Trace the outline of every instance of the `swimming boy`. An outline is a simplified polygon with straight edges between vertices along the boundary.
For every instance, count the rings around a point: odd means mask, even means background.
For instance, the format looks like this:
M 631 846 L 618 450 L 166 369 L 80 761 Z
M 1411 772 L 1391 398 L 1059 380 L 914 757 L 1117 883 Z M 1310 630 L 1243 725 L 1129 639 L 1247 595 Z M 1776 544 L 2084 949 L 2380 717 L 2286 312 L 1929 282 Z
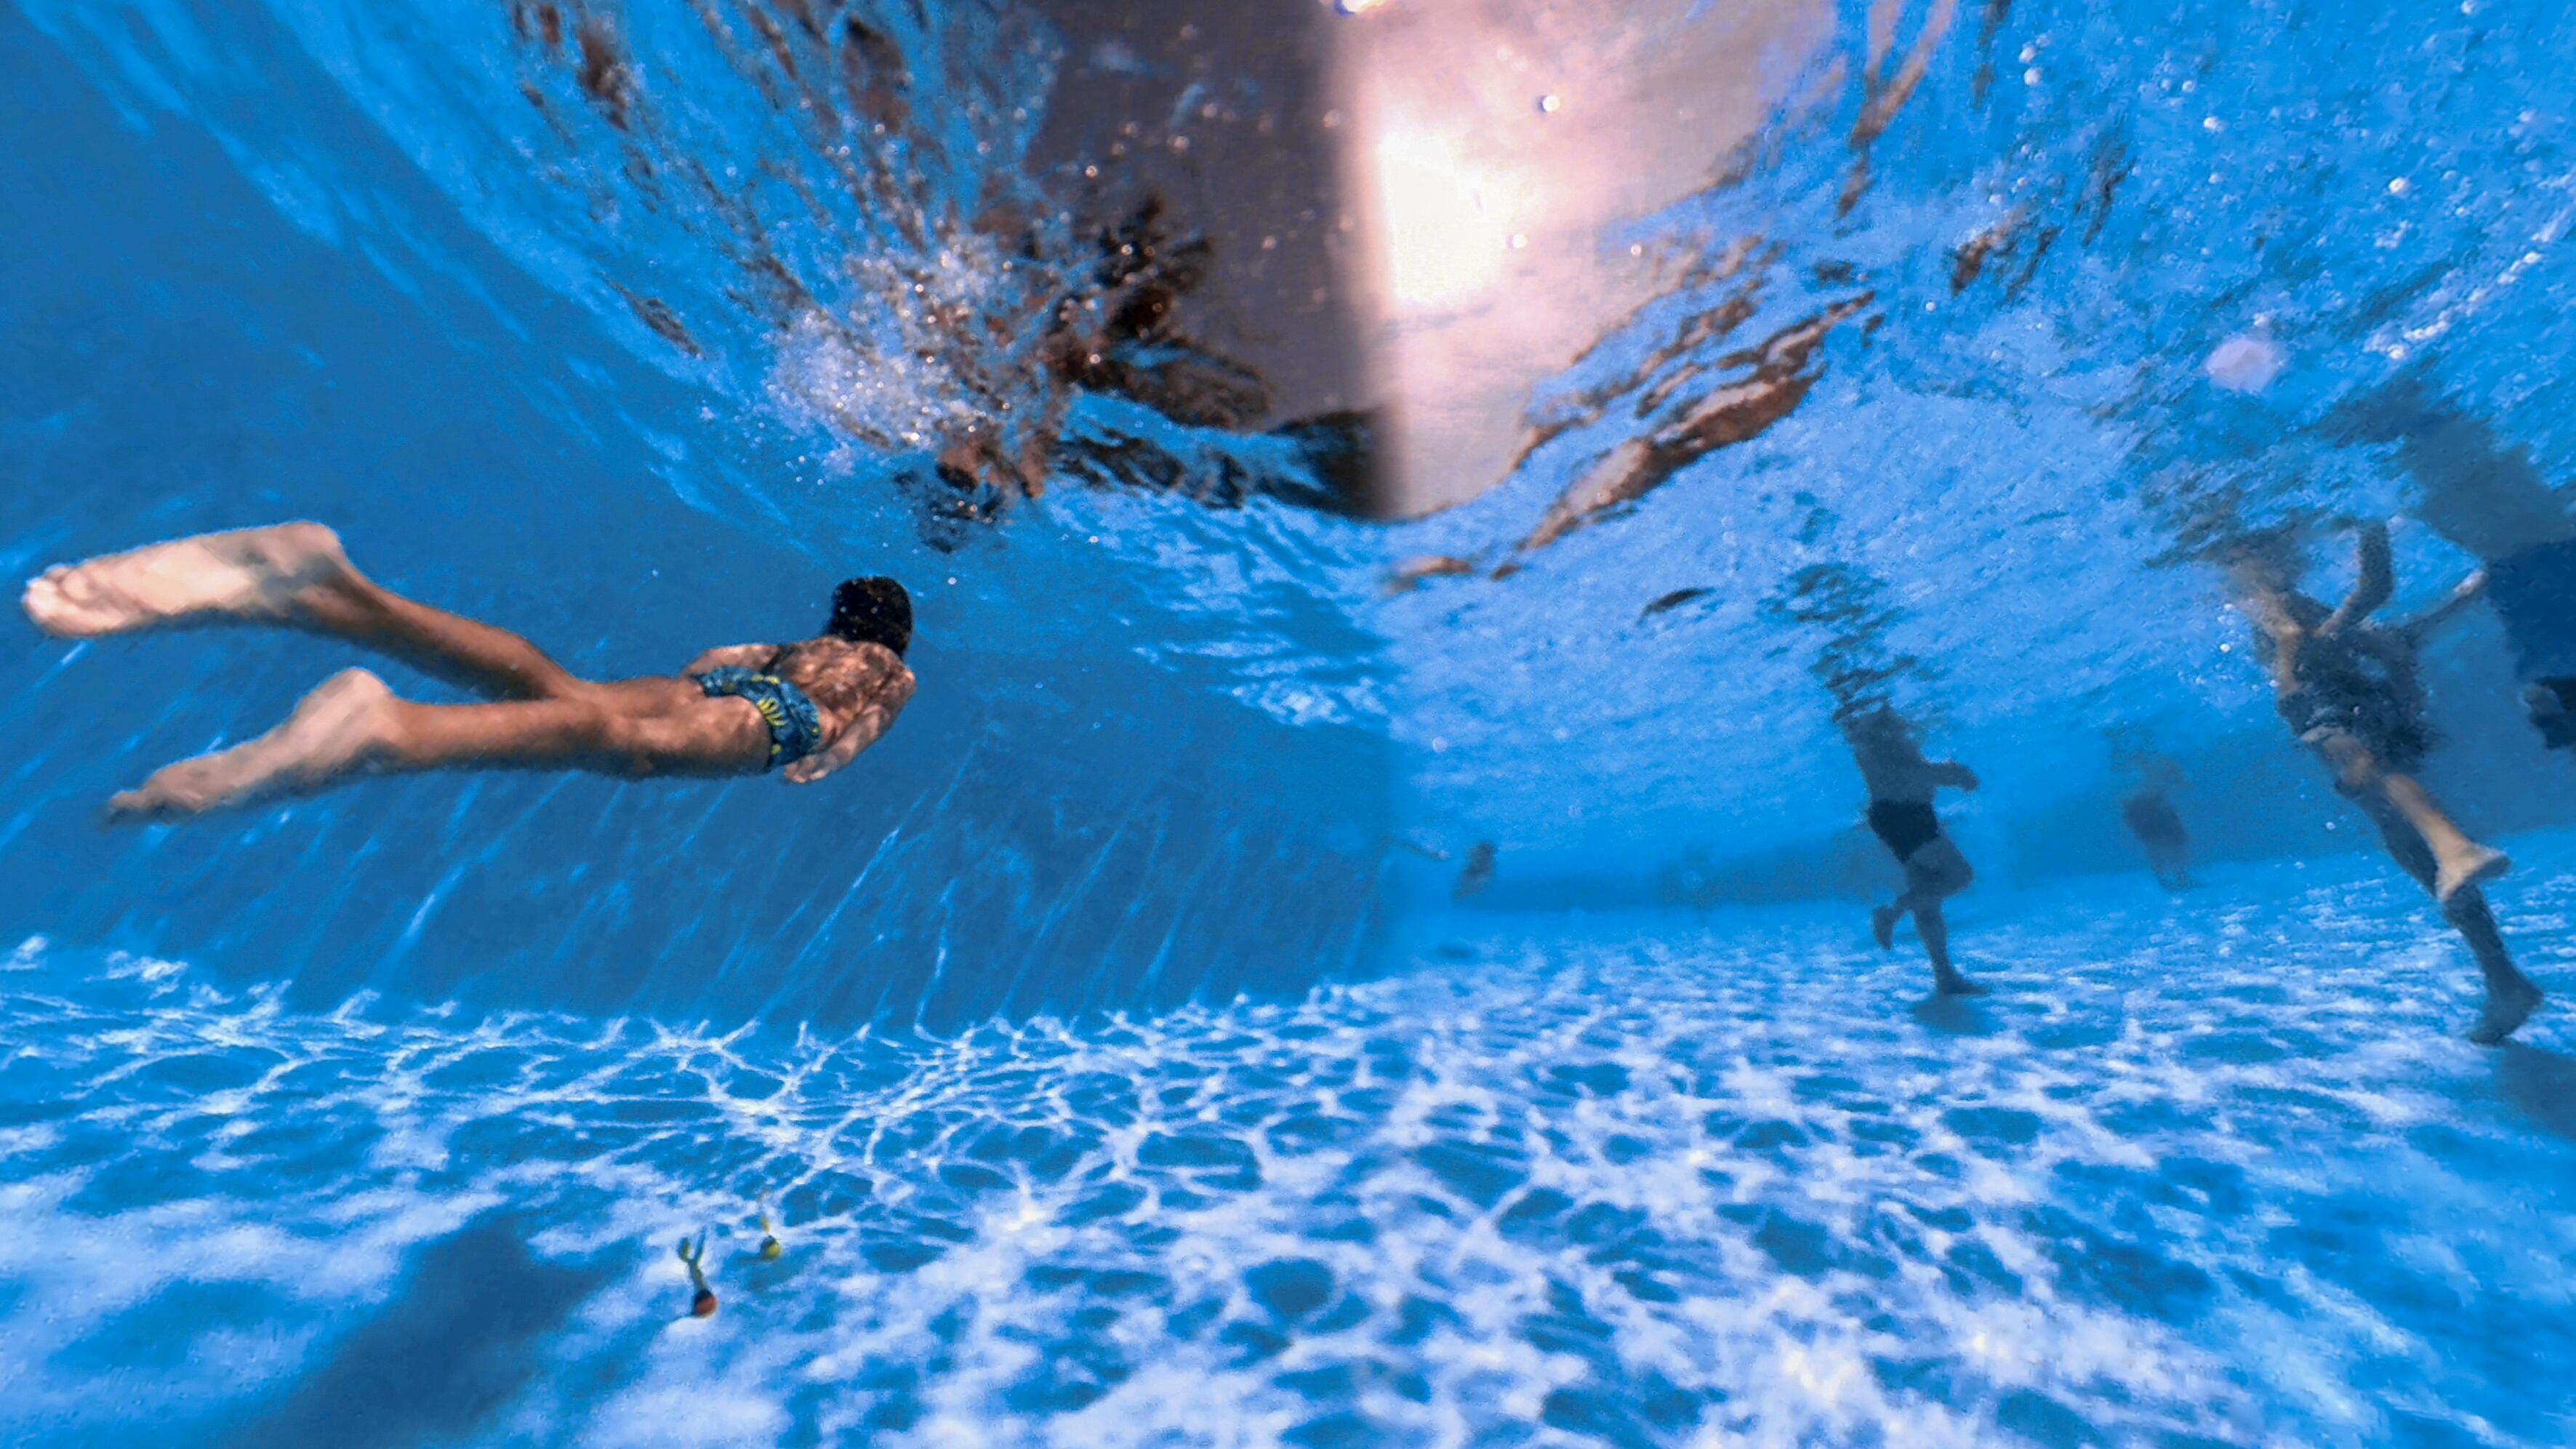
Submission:
M 2469 839 L 2414 778 L 2436 740 L 2427 720 L 2416 663 L 2421 641 L 2430 631 L 2477 599 L 2483 580 L 2472 574 L 2443 604 L 2404 624 L 2384 627 L 2369 619 L 2393 594 L 2393 567 L 2386 528 L 2374 525 L 2360 535 L 2358 579 L 2350 596 L 2333 611 L 2296 589 L 2292 570 L 2278 549 L 2249 549 L 2231 562 L 2230 573 L 2248 614 L 2262 633 L 2279 713 L 2295 734 L 2331 767 L 2338 789 L 2374 821 L 2393 860 L 2436 898 L 2446 918 L 2469 944 L 2485 979 L 2487 1000 L 2469 1039 L 2484 1045 L 2500 1044 L 2544 999 L 2539 989 L 2514 966 L 2480 887 L 2511 866 L 2503 853 Z
M 109 803 L 113 821 L 170 820 L 334 787 L 357 777 L 444 769 L 573 769 L 634 777 L 747 775 L 777 770 L 789 784 L 808 784 L 833 774 L 884 733 L 913 693 L 915 679 L 902 660 L 912 634 L 909 595 L 891 578 L 854 579 L 839 586 L 822 636 L 783 646 L 743 645 L 707 651 L 676 676 L 597 682 L 574 677 L 520 636 L 402 598 L 368 580 L 350 565 L 334 532 L 318 524 L 298 523 L 189 538 L 50 570 L 27 585 L 21 604 L 37 626 L 58 637 L 83 639 L 176 626 L 234 623 L 301 629 L 351 641 L 488 696 L 494 703 L 431 706 L 399 699 L 369 671 L 348 669 L 311 692 L 279 728 L 234 748 L 169 765 Z
M 1895 924 L 1910 913 L 1934 970 L 1936 990 L 1943 995 L 1980 995 L 1985 989 L 1961 975 L 1951 963 L 1941 902 L 1969 887 L 1974 870 L 1942 829 L 1933 804 L 1939 787 L 1973 791 L 1980 786 L 1975 772 L 1955 762 L 1932 763 L 1924 757 L 1907 722 L 1890 706 L 1883 705 L 1840 721 L 1869 792 L 1868 825 L 1904 869 L 1905 889 L 1892 904 L 1872 909 L 1872 933 L 1882 949 L 1893 949 Z

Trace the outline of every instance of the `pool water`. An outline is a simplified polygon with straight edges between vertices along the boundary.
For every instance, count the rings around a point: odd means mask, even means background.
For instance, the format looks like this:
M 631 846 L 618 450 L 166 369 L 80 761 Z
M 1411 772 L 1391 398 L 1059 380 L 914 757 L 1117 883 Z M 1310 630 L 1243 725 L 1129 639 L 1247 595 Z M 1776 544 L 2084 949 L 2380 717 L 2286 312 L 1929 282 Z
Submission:
M 2483 607 L 2426 646 L 2434 793 L 2517 862 L 2491 893 L 2509 945 L 2554 1001 L 2502 1050 L 2465 1043 L 2479 1000 L 2467 952 L 2282 726 L 2212 544 L 2293 537 L 2322 597 L 2352 582 L 2352 526 L 2391 518 L 2401 606 L 2432 603 L 2484 555 L 2444 487 L 2521 478 L 2536 516 L 2567 511 L 2572 14 L 2536 0 L 2395 9 L 2294 0 L 1781 3 L 1751 135 L 1674 128 L 1707 182 L 1600 239 L 1676 266 L 1531 399 L 1527 456 L 1460 507 L 1403 524 L 1344 517 L 1286 442 L 1037 376 L 1031 305 L 1094 260 L 1052 231 L 1011 255 L 960 223 L 1016 183 L 1065 57 L 1029 8 L 978 1 L 10 3 L 0 25 L 0 564 L 16 572 L 205 529 L 319 517 L 388 585 L 519 630 L 586 674 L 666 672 L 711 645 L 808 629 L 838 578 L 886 571 L 915 590 L 921 693 L 885 741 L 825 789 L 517 775 L 404 779 L 178 828 L 100 832 L 97 803 L 160 764 L 266 728 L 353 651 L 253 630 L 65 644 L 0 628 L 0 1266 L 0 1440 L 46 1445 L 2561 1445 L 2576 1441 L 2575 773 L 2521 719 L 2512 638 Z M 1994 994 L 1940 1002 L 1912 937 L 1875 949 L 1866 908 L 1894 892 L 1835 714 L 1885 698 L 1986 781 L 1942 811 L 1980 880 L 1950 911 L 1960 965 Z M 935 439 L 1003 410 L 1063 405 L 1062 452 L 1041 496 L 969 495 L 925 477 Z M 2146 760 L 2170 771 L 2202 885 L 2158 891 L 2116 815 Z M 852 46 L 845 100 L 798 104 L 823 34 Z M 676 1242 L 704 1231 L 718 1313 L 694 1319 Z M 1637 4 L 1624 20 L 1752 25 L 1726 6 Z M 1690 432 L 1675 419 L 1732 396 L 1760 423 Z

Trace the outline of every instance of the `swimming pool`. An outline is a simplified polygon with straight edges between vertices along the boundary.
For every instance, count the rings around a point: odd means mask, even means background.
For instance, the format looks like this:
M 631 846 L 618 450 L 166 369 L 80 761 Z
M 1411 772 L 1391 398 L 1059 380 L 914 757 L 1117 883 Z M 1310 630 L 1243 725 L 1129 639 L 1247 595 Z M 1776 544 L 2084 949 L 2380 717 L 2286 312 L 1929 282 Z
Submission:
M 0 1418 L 26 1443 L 2563 1443 L 2571 1436 L 2576 1070 L 2554 1005 L 2500 1052 L 2458 1040 L 2478 1009 L 2468 955 L 2282 726 L 2212 541 L 2298 530 L 2322 594 L 2351 583 L 2350 524 L 2391 517 L 2401 608 L 2429 605 L 2481 556 L 2442 457 L 2527 458 L 2545 492 L 2575 446 L 2550 386 L 2565 343 L 2565 14 L 2503 2 L 2401 15 L 2317 4 L 1778 6 L 1751 138 L 1711 123 L 1689 194 L 1603 235 L 1673 268 L 1533 395 L 1527 456 L 1466 502 L 1405 523 L 1347 517 L 1295 439 L 1163 412 L 1087 374 L 1041 497 L 922 482 L 933 441 L 981 408 L 1032 407 L 1030 338 L 999 327 L 1072 263 L 961 224 L 1037 151 L 1053 32 L 1013 6 L 19 4 L 0 17 L 0 424 L 20 483 L 0 491 L 0 559 L 19 570 L 210 528 L 319 516 L 387 583 L 525 631 L 578 670 L 667 672 L 709 645 L 802 625 L 842 575 L 893 572 L 914 586 L 921 695 L 852 776 L 821 789 L 541 776 L 421 777 L 182 828 L 100 833 L 96 803 L 161 762 L 264 729 L 352 652 L 256 633 L 1 643 L 10 800 L 0 811 L 0 1182 L 16 1221 L 0 1283 Z M 2433 792 L 2518 863 L 2492 896 L 2523 969 L 2561 989 L 2576 778 L 2522 719 L 2511 639 L 2482 607 L 2428 647 Z M 1924 1002 L 1920 956 L 1871 948 L 1865 902 L 1893 891 L 1834 712 L 1886 698 L 1985 781 L 1942 813 L 1981 880 L 1951 911 L 1977 1003 Z M 2155 892 L 2118 809 L 2161 759 L 2205 884 Z M 778 86 L 825 53 L 870 147 L 836 146 Z M 692 1321 L 672 1240 L 705 1228 L 721 1313 Z M 1754 25 L 1757 7 L 1641 6 L 1660 23 Z M 757 1192 L 788 1248 L 758 1259 Z

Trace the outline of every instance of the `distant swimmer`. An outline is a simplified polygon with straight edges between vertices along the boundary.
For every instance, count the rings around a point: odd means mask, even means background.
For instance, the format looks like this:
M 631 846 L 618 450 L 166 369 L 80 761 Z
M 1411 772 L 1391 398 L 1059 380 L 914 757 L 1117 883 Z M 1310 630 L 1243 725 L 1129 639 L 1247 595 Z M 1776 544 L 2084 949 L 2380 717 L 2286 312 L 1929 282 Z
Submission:
M 2488 424 L 2427 393 L 2420 374 L 2409 373 L 2342 407 L 2330 421 L 2348 437 L 2361 441 L 2397 444 L 2396 459 L 2419 483 L 2416 516 L 2443 538 L 2482 561 L 2487 597 L 2503 626 L 2527 717 L 2549 750 L 2576 750 L 2576 516 L 2545 479 L 2525 446 L 2508 443 Z
M 764 1197 L 756 1198 L 756 1209 L 757 1221 L 763 1235 L 756 1251 L 758 1258 L 765 1262 L 776 1262 L 783 1256 L 784 1246 L 769 1216 Z
M 699 1318 L 712 1317 L 718 1310 L 719 1302 L 702 1268 L 706 1234 L 703 1228 L 695 1244 L 684 1235 L 679 1241 L 676 1250 L 677 1255 L 686 1268 L 693 1291 L 690 1309 L 691 1316 Z
M 2473 951 L 2484 976 L 2488 999 L 2469 1037 L 2480 1044 L 2499 1044 L 2523 1023 L 2544 999 L 2539 989 L 2513 965 L 2480 886 L 2510 869 L 2505 854 L 2469 839 L 2414 778 L 2437 741 L 2426 718 L 2416 659 L 2424 636 L 2477 598 L 2480 580 L 2473 574 L 2442 604 L 2404 625 L 2380 625 L 2369 618 L 2393 594 L 2393 565 L 2387 530 L 2372 525 L 2359 538 L 2359 577 L 2350 596 L 2333 611 L 2297 590 L 2295 569 L 2282 547 L 2247 549 L 2230 562 L 2230 574 L 2246 610 L 2261 632 L 2279 712 L 2295 734 L 2333 769 L 2337 788 L 2374 820 L 2393 859 L 2432 894 Z
M 2158 884 L 2171 891 L 2187 890 L 2195 884 L 2189 873 L 2189 834 L 2180 813 L 2164 789 L 2152 781 L 2124 798 L 2121 808 L 2123 821 L 2144 849 Z
M 742 645 L 706 651 L 677 675 L 597 682 L 575 678 L 520 636 L 396 596 L 355 571 L 332 530 L 311 522 L 195 537 L 52 569 L 28 584 L 21 603 L 34 623 L 56 637 L 84 639 L 174 626 L 237 623 L 303 630 L 346 639 L 493 698 L 493 703 L 430 706 L 399 699 L 368 670 L 342 671 L 305 697 L 285 723 L 254 741 L 165 767 L 109 804 L 112 820 L 167 820 L 329 789 L 360 777 L 448 769 L 565 769 L 633 777 L 750 775 L 775 770 L 791 785 L 827 778 L 884 734 L 915 690 L 903 657 L 911 638 L 911 601 L 891 578 L 851 579 L 838 586 L 822 634 L 790 645 Z
M 2139 783 L 2121 802 L 2122 820 L 2145 851 L 2157 883 L 2172 892 L 2191 888 L 2195 883 L 2189 875 L 2190 834 L 2172 797 L 2184 783 L 2181 767 L 2169 758 L 2133 744 L 2123 744 L 2121 733 L 2114 731 L 2115 764 L 2138 777 Z
M 1882 704 L 1839 721 L 1869 790 L 1868 825 L 1904 869 L 1906 888 L 1892 904 L 1872 909 L 1872 933 L 1882 949 L 1893 949 L 1895 925 L 1910 913 L 1934 970 L 1936 990 L 1945 995 L 1978 995 L 1986 990 L 1959 973 L 1951 963 L 1941 902 L 1969 887 L 1974 870 L 1942 828 L 1933 805 L 1938 788 L 1974 791 L 1980 783 L 1974 772 L 1956 762 L 1930 763 L 1923 754 L 1909 725 L 1891 706 Z
M 1494 875 L 1497 851 L 1494 842 L 1479 841 L 1473 844 L 1452 889 L 1452 901 L 1461 902 L 1481 894 L 1490 886 Z

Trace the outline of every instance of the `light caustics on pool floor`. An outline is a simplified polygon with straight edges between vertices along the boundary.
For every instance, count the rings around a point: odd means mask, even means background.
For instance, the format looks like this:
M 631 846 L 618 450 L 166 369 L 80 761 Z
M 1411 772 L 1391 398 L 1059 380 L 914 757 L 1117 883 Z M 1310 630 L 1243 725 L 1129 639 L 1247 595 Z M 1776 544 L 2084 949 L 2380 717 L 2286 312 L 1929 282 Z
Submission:
M 184 964 L 23 946 L 9 962 L 0 1043 L 9 1233 L 0 1239 L 0 1421 L 12 1443 L 211 1442 L 695 1444 L 2562 1444 L 2575 1420 L 2558 1367 L 2576 1355 L 2576 1153 L 2576 1062 L 2550 1022 L 2501 1054 L 2456 1039 L 2475 1002 L 2468 966 L 2384 873 L 2354 859 L 2238 869 L 2178 900 L 2126 879 L 1969 912 L 1967 965 L 2000 989 L 1975 1005 L 1925 1005 L 1918 962 L 1869 950 L 1849 909 L 1602 920 L 1580 935 L 1426 937 L 1413 970 L 1297 1003 L 1196 1008 L 1153 1019 L 990 1026 L 949 1040 L 724 1033 L 648 1023 L 399 1010 L 362 1000 L 318 1017 L 203 985 Z M 2528 950 L 2559 960 L 2576 836 L 2521 841 L 2539 884 L 2519 892 Z M 693 1321 L 670 1242 L 705 1225 L 722 1311 Z M 753 1256 L 752 1192 L 767 1191 L 789 1248 L 775 1265 Z

